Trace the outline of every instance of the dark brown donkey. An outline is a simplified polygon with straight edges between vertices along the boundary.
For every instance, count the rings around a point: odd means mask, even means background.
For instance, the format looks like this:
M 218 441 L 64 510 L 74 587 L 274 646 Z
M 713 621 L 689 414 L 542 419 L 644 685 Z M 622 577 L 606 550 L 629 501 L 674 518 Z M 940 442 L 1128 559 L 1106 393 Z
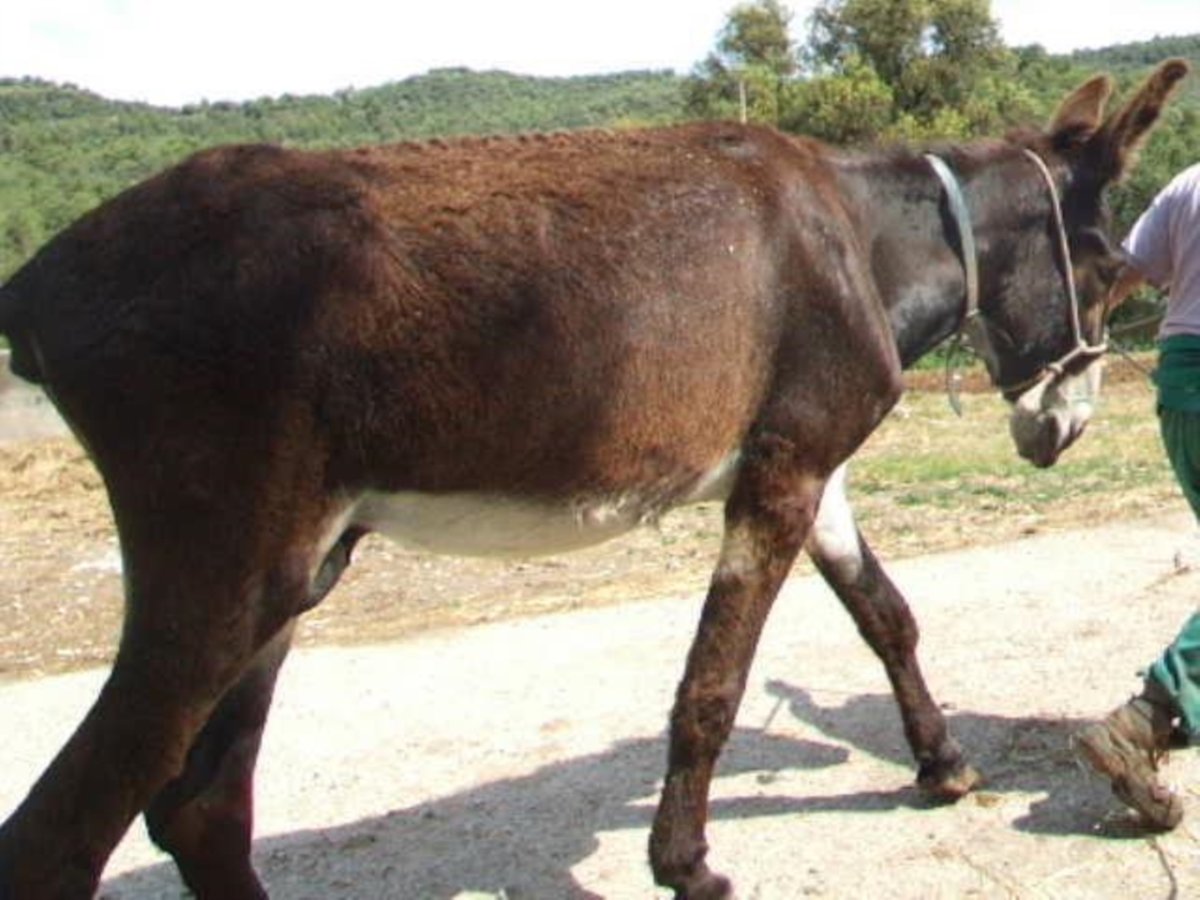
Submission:
M 707 794 L 714 764 L 731 728 L 764 619 L 796 555 L 806 548 L 888 668 L 925 786 L 956 797 L 975 780 L 924 685 L 914 656 L 915 622 L 853 525 L 837 473 L 901 395 L 901 367 L 964 326 L 987 357 L 993 379 L 1014 404 L 1013 432 L 1021 453 L 1046 466 L 1078 435 L 1090 410 L 1072 386 L 1095 382 L 1107 288 L 1122 265 L 1105 240 L 1104 188 L 1120 177 L 1187 65 L 1166 62 L 1115 116 L 1103 117 L 1111 82 L 1094 78 L 1066 98 L 1047 131 L 947 148 L 936 161 L 917 153 L 852 154 L 757 127 L 705 123 L 657 130 L 306 153 L 265 146 L 226 147 L 202 153 L 114 198 L 55 238 L 0 292 L 0 319 L 17 373 L 43 385 L 103 473 L 120 536 L 127 596 L 126 623 L 111 676 L 82 724 L 0 831 L 0 896 L 6 899 L 89 897 L 114 846 L 139 812 L 200 898 L 264 897 L 249 860 L 253 766 L 275 679 L 297 617 L 333 588 L 359 536 L 374 529 L 440 552 L 520 554 L 562 550 L 606 539 L 686 501 L 725 498 L 725 538 L 670 721 L 669 769 L 649 843 L 654 877 L 682 898 L 728 897 L 729 882 L 705 866 Z

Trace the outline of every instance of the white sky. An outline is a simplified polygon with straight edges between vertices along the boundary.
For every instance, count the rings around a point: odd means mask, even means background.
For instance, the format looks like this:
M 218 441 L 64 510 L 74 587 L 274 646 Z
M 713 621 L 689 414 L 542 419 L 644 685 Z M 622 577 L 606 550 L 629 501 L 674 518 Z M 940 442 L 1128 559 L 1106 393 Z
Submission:
M 162 105 L 314 93 L 373 86 L 447 65 L 481 70 L 495 68 L 523 74 L 566 76 L 643 69 L 687 71 L 713 48 L 717 32 L 738 0 L 433 0 L 307 0 L 1 0 L 0 5 L 0 77 L 33 76 L 77 85 L 114 99 L 143 100 Z M 1039 43 L 1054 52 L 1174 35 L 1200 34 L 1200 0 L 992 0 L 991 8 L 1009 46 Z M 791 0 L 794 37 L 803 42 L 813 0 Z

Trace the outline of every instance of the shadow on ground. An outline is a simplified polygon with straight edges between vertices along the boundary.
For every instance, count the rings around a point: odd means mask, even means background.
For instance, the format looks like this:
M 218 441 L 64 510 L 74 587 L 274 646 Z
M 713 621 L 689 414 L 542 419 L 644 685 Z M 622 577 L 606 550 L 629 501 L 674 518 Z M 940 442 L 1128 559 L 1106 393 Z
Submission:
M 1023 832 L 1042 835 L 1146 838 L 1147 833 L 1126 821 L 1110 818 L 1105 822 L 1104 811 L 1112 806 L 1105 783 L 1084 770 L 1071 749 L 1071 735 L 1090 720 L 1061 717 L 1013 717 L 949 711 L 945 714 L 951 732 L 965 748 L 969 759 L 982 773 L 984 781 L 977 790 L 994 794 L 1045 794 L 1044 798 L 1031 803 L 1028 813 L 1015 820 L 1014 827 Z M 912 765 L 911 756 L 903 739 L 897 708 L 891 695 L 874 694 L 854 695 L 835 706 L 820 705 L 806 689 L 773 680 L 766 685 L 766 691 L 781 700 L 794 717 L 836 741 L 898 765 Z
M 468 891 L 509 898 L 598 898 L 574 879 L 571 869 L 594 853 L 604 832 L 636 832 L 638 856 L 627 863 L 651 893 L 651 879 L 643 854 L 665 757 L 665 740 L 657 738 L 621 742 L 606 752 L 548 765 L 523 777 L 498 781 L 432 802 L 337 826 L 260 839 L 255 846 L 256 864 L 275 898 L 402 897 L 448 900 Z M 790 714 L 830 738 L 830 742 L 804 740 L 739 728 L 721 761 L 721 776 L 754 773 L 755 795 L 714 800 L 711 813 L 717 823 L 777 816 L 848 812 L 883 812 L 931 805 L 912 784 L 899 789 L 796 797 L 771 788 L 779 773 L 789 770 L 819 770 L 848 763 L 849 747 L 904 767 L 912 767 L 891 695 L 859 695 L 836 706 L 820 706 L 805 689 L 774 681 L 766 686 Z M 1082 722 L 1064 719 L 1020 719 L 954 712 L 948 716 L 953 731 L 985 774 L 984 792 L 1045 793 L 1014 826 L 1033 834 L 1082 836 L 1090 832 L 1107 800 L 1097 785 L 1089 789 L 1069 750 L 1069 735 Z M 102 899 L 184 896 L 172 864 L 166 863 L 125 874 L 105 882 Z

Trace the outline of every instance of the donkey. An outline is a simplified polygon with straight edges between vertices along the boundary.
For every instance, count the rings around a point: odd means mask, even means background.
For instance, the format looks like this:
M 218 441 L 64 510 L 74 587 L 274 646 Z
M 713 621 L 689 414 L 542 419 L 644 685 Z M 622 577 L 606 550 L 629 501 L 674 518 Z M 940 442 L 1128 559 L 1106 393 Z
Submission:
M 1096 76 L 1066 97 L 1046 130 L 947 148 L 936 158 L 909 151 L 850 153 L 760 127 L 707 123 L 646 130 L 303 152 L 268 146 L 230 146 L 203 152 L 111 199 L 55 237 L 0 290 L 0 328 L 11 343 L 13 371 L 42 385 L 102 473 L 120 536 L 126 592 L 125 624 L 111 674 L 85 719 L 0 831 L 0 898 L 80 898 L 94 893 L 109 854 L 139 812 L 198 898 L 266 897 L 250 862 L 253 768 L 275 681 L 297 619 L 332 590 L 361 535 L 375 530 L 434 551 L 469 554 L 556 552 L 604 540 L 682 503 L 724 498 L 724 539 L 670 719 L 668 768 L 648 847 L 654 878 L 683 899 L 727 898 L 731 884 L 705 865 L 707 798 L 714 765 L 731 728 L 766 614 L 797 553 L 806 549 L 888 669 L 923 786 L 947 798 L 967 792 L 977 778 L 925 686 L 914 654 L 918 630 L 905 602 L 859 533 L 843 493 L 842 467 L 902 394 L 901 368 L 955 332 L 967 331 L 1012 407 L 1012 432 L 1020 454 L 1047 466 L 1082 432 L 1091 408 L 1071 398 L 1097 378 L 1108 292 L 1123 263 L 1106 239 L 1105 188 L 1123 175 L 1188 65 L 1168 60 L 1108 119 L 1109 78 Z

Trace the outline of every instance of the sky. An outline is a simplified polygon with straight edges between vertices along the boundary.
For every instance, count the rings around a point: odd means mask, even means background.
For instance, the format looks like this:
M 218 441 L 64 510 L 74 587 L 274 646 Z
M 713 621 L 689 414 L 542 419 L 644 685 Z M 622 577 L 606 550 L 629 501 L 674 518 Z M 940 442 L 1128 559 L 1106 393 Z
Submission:
M 112 99 L 134 100 L 169 106 L 283 95 L 324 94 L 396 81 L 439 67 L 459 66 L 544 76 L 568 76 L 644 69 L 688 71 L 713 48 L 719 31 L 736 0 L 336 0 L 4 0 L 0 5 L 0 77 L 31 76 L 85 88 Z M 1010 47 L 1038 42 L 1053 53 L 1175 35 L 1200 34 L 1200 0 L 991 0 L 992 13 Z M 784 0 L 794 14 L 793 36 L 802 43 L 814 0 Z

